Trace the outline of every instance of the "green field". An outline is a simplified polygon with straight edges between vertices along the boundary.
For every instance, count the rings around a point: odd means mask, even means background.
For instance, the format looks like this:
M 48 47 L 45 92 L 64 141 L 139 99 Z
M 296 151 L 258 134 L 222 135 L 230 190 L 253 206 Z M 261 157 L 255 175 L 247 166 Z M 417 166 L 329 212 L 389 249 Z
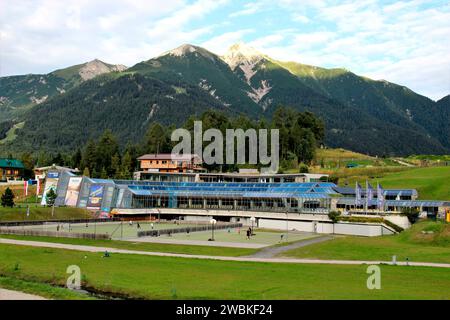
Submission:
M 415 168 L 400 172 L 392 173 L 387 174 L 378 179 L 372 179 L 371 182 L 375 184 L 377 181 L 381 183 L 384 188 L 414 188 L 418 190 L 420 199 L 450 200 L 450 166 L 443 167 L 433 167 Z
M 368 266 L 287 264 L 224 261 L 114 254 L 109 258 L 104 258 L 98 253 L 88 253 L 58 249 L 38 248 L 0 244 L 0 274 L 12 278 L 63 286 L 67 278 L 66 270 L 69 265 L 78 265 L 82 272 L 83 287 L 98 292 L 103 292 L 130 298 L 165 299 L 450 299 L 450 283 L 449 270 L 442 268 L 419 267 L 381 266 L 381 290 L 368 290 L 366 286 Z
M 16 207 L 10 208 L 0 207 L 0 221 L 26 221 L 35 220 L 68 219 L 66 220 L 75 219 L 83 219 L 92 218 L 92 214 L 85 210 L 84 209 L 67 207 L 59 207 L 55 208 L 54 212 L 54 216 L 52 218 L 52 208 L 48 207 L 44 207 L 31 204 L 30 207 L 30 214 L 28 217 L 26 216 L 27 208 L 24 206 L 20 207 Z
M 346 185 L 354 187 L 356 181 L 364 185 L 367 179 L 373 186 L 378 182 L 382 184 L 383 188 L 412 189 L 417 189 L 419 193 L 419 199 L 434 200 L 450 200 L 450 165 L 443 167 L 423 167 L 419 168 L 397 167 L 375 167 L 347 169 L 342 169 L 333 174 L 339 177 L 339 185 Z
M 396 255 L 398 261 L 405 261 L 408 257 L 410 261 L 425 262 L 450 263 L 450 224 L 426 221 L 415 224 L 412 228 L 397 235 L 367 238 L 350 236 L 336 238 L 336 239 L 284 252 L 283 256 L 299 258 L 331 259 L 354 260 L 376 260 L 391 261 L 393 255 Z M 422 231 L 433 231 L 433 233 L 422 233 Z
M 161 252 L 198 255 L 225 256 L 239 256 L 250 255 L 256 252 L 258 249 L 242 248 L 219 247 L 213 246 L 187 245 L 171 244 L 167 244 L 144 242 L 121 241 L 115 240 L 96 240 L 86 239 L 64 238 L 33 236 L 11 235 L 0 235 L 1 238 L 48 242 L 101 247 L 105 247 L 140 251 Z

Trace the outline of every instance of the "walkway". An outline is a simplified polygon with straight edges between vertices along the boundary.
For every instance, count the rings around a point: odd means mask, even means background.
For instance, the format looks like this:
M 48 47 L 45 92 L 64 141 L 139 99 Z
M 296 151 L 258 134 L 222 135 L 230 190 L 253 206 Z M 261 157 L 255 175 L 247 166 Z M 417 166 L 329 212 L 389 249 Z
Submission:
M 332 264 L 355 265 L 392 264 L 392 261 L 378 261 L 346 260 L 329 260 L 307 259 L 275 258 L 263 258 L 241 257 L 208 256 L 204 255 L 178 254 L 172 253 L 152 252 L 128 250 L 104 247 L 99 247 L 56 243 L 18 240 L 8 239 L 0 239 L 0 244 L 7 244 L 60 249 L 73 250 L 87 252 L 93 252 L 102 253 L 106 251 L 111 253 L 128 254 L 134 254 L 152 256 L 168 257 L 187 258 L 205 259 L 225 261 L 259 262 L 272 263 L 285 263 L 308 264 Z M 424 266 L 435 267 L 450 268 L 450 264 L 440 263 L 416 262 L 397 262 L 397 265 Z
M 208 246 L 221 247 L 243 248 L 258 249 L 263 248 L 269 246 L 270 244 L 247 243 L 237 242 L 230 242 L 212 241 L 192 240 L 172 239 L 168 239 L 153 237 L 142 237 L 140 238 L 127 239 L 127 241 L 134 242 L 139 242 L 158 243 L 167 244 L 190 245 Z
M 0 288 L 0 300 L 46 300 L 45 298 L 35 295 L 25 293 L 18 291 L 9 290 Z
M 331 240 L 335 237 L 329 236 L 320 236 L 317 237 L 296 242 L 288 245 L 280 246 L 273 246 L 265 248 L 253 254 L 248 256 L 252 258 L 272 258 L 277 256 L 280 254 L 289 250 L 295 249 L 313 244 Z
M 393 161 L 396 162 L 401 165 L 408 167 L 415 167 L 415 165 L 404 161 L 400 159 L 396 158 L 392 158 Z

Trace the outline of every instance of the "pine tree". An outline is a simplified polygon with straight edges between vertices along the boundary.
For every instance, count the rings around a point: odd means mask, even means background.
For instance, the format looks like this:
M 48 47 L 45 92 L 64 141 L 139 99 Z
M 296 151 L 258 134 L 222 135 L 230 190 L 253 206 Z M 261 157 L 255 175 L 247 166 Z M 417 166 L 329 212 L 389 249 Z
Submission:
M 131 178 L 132 164 L 132 160 L 131 156 L 129 152 L 126 152 L 123 157 L 122 159 L 121 168 L 120 178 L 123 179 L 129 179 Z
M 85 167 L 83 171 L 83 176 L 90 177 L 90 172 L 89 167 Z
M 102 169 L 100 173 L 100 178 L 103 179 L 108 179 L 108 174 L 105 167 L 102 167 Z
M 121 167 L 120 158 L 118 152 L 111 157 L 111 162 L 110 175 L 116 178 L 119 178 L 121 171 Z
M 154 122 L 149 127 L 144 139 L 143 152 L 146 153 L 158 153 L 169 152 L 170 148 L 169 140 L 167 134 L 162 126 L 158 123 Z
M 71 165 L 73 168 L 77 168 L 81 167 L 82 154 L 80 149 L 79 147 L 73 155 L 72 154 L 71 161 Z
M 51 189 L 47 192 L 46 197 L 46 202 L 48 206 L 53 206 L 57 197 L 57 195 L 53 189 Z
M 101 170 L 102 167 L 104 167 L 107 173 L 107 174 L 112 173 L 111 162 L 113 156 L 119 153 L 119 146 L 116 138 L 110 129 L 106 129 L 100 138 L 97 144 L 96 153 L 96 158 L 97 170 Z
M 11 207 L 11 209 L 14 205 L 14 200 L 15 196 L 11 189 L 8 187 L 5 191 L 3 195 L 1 197 L 1 203 L 2 207 Z
M 96 157 L 97 153 L 96 152 L 97 148 L 95 143 L 93 140 L 89 140 L 86 145 L 82 156 L 82 166 L 89 168 L 89 169 L 93 174 L 92 176 L 95 177 L 94 175 L 94 169 L 97 169 L 96 162 Z

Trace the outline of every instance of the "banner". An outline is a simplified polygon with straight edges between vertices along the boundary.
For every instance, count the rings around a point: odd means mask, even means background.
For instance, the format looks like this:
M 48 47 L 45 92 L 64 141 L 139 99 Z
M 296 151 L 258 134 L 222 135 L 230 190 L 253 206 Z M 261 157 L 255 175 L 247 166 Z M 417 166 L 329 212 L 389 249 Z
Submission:
M 56 188 L 58 185 L 59 176 L 57 174 L 52 176 L 57 178 L 50 178 L 50 175 L 47 175 L 47 179 L 45 181 L 44 192 L 42 195 L 41 205 L 46 206 L 47 204 L 47 194 L 52 188 L 55 193 L 56 193 Z
M 377 186 L 377 205 L 379 210 L 384 210 L 384 205 L 385 201 L 384 196 L 384 191 L 381 185 L 379 183 Z
M 88 202 L 87 205 L 87 209 L 100 209 L 103 197 L 103 186 L 101 185 L 97 185 L 93 184 L 95 185 L 91 185 L 90 189 Z
M 70 206 L 76 206 L 78 199 L 80 189 L 81 185 L 82 177 L 71 177 L 69 181 L 66 195 L 65 200 L 65 205 Z
M 373 198 L 373 188 L 370 184 L 370 183 L 367 182 L 366 196 L 367 202 L 370 206 L 370 202 Z
M 356 181 L 355 194 L 355 206 L 358 206 L 362 204 L 362 190 L 361 185 L 357 182 Z
M 40 181 L 38 178 L 37 180 L 36 195 L 38 197 L 40 193 Z

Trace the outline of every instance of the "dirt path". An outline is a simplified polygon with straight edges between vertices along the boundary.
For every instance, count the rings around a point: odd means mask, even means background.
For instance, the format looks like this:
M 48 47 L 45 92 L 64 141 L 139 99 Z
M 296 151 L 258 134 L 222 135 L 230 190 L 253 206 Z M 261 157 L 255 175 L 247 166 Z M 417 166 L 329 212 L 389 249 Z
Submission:
M 286 263 L 309 264 L 337 264 L 350 265 L 383 264 L 392 264 L 392 261 L 373 261 L 351 260 L 330 260 L 308 259 L 278 258 L 265 258 L 243 257 L 235 257 L 215 256 L 199 255 L 183 254 L 155 252 L 128 250 L 104 247 L 100 247 L 54 243 L 46 242 L 30 241 L 7 239 L 0 239 L 0 244 L 5 244 L 50 248 L 72 250 L 78 251 L 102 253 L 106 251 L 110 253 L 127 254 L 134 254 L 151 256 L 170 257 L 204 259 L 226 261 L 260 262 L 271 263 Z M 422 266 L 450 268 L 450 264 L 442 263 L 416 262 L 397 262 L 397 265 Z
M 402 159 L 393 158 L 391 159 L 401 165 L 408 167 L 415 167 L 415 165 L 406 162 L 401 160 Z
M 9 290 L 0 288 L 0 300 L 48 300 L 44 298 L 39 296 L 25 293 L 18 291 Z
M 313 244 L 322 242 L 334 239 L 332 236 L 320 236 L 314 238 L 302 240 L 288 245 L 280 246 L 275 246 L 267 247 L 253 254 L 248 256 L 252 258 L 273 258 L 286 251 L 306 246 Z

